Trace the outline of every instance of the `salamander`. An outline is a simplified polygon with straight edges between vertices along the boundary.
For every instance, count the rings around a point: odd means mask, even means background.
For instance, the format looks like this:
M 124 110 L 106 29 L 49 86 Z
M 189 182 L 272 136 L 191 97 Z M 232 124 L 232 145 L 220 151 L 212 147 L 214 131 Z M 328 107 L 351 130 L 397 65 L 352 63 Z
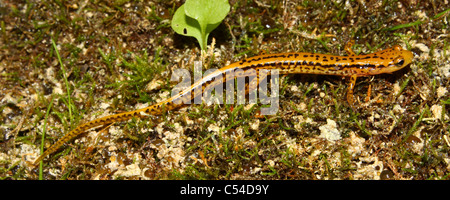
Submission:
M 176 109 L 186 105 L 186 100 L 191 100 L 200 93 L 193 91 L 201 88 L 202 92 L 218 84 L 222 84 L 222 81 L 215 81 L 217 76 L 221 76 L 237 69 L 242 69 L 243 73 L 233 75 L 236 77 L 246 76 L 245 71 L 249 69 L 253 71 L 264 69 L 278 69 L 280 74 L 306 74 L 333 75 L 349 77 L 349 83 L 347 91 L 347 101 L 351 107 L 353 104 L 353 90 L 357 77 L 361 77 L 393 72 L 401 69 L 410 64 L 414 57 L 411 51 L 405 50 L 400 45 L 395 45 L 390 48 L 369 54 L 361 55 L 356 55 L 351 48 L 355 41 L 350 41 L 345 47 L 348 56 L 342 56 L 314 53 L 282 53 L 262 55 L 244 59 L 224 67 L 216 70 L 177 94 L 161 102 L 142 109 L 120 113 L 99 118 L 80 125 L 65 135 L 50 147 L 34 161 L 34 165 L 38 164 L 43 159 L 57 150 L 65 143 L 84 132 L 93 128 L 106 125 L 117 122 L 126 121 L 134 117 L 139 118 L 145 118 L 151 115 L 160 115 L 164 112 Z

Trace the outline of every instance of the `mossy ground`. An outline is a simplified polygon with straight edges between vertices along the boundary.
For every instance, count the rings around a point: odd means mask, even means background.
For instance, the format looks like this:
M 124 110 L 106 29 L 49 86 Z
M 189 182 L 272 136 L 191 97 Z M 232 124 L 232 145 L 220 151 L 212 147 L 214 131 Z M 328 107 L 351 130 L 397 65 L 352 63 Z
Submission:
M 44 160 L 42 179 L 417 179 L 449 179 L 450 169 L 449 147 L 450 70 L 449 21 L 450 5 L 442 1 L 276 1 L 262 0 L 256 1 L 230 0 L 231 11 L 224 21 L 209 37 L 215 39 L 214 54 L 207 57 L 204 68 L 219 68 L 243 58 L 266 53 L 291 52 L 314 52 L 338 55 L 344 55 L 344 46 L 348 40 L 356 39 L 355 53 L 369 53 L 398 44 L 414 52 L 416 58 L 409 67 L 394 73 L 358 79 L 355 91 L 356 102 L 354 112 L 345 101 L 347 82 L 343 77 L 308 75 L 288 75 L 280 78 L 280 107 L 277 115 L 267 116 L 258 115 L 261 105 L 195 105 L 143 120 L 135 119 L 86 133 L 62 147 L 59 151 Z M 183 1 L 43 1 L 4 1 L 0 6 L 0 179 L 39 179 L 39 168 L 26 164 L 38 156 L 44 131 L 44 149 L 81 123 L 106 115 L 148 106 L 170 96 L 170 91 L 177 84 L 170 81 L 171 70 L 178 68 L 192 69 L 194 62 L 200 60 L 200 51 L 195 39 L 178 36 L 170 28 L 170 18 Z M 322 129 L 338 130 L 342 139 L 333 142 L 320 137 Z M 63 65 L 59 63 L 52 40 L 54 40 Z

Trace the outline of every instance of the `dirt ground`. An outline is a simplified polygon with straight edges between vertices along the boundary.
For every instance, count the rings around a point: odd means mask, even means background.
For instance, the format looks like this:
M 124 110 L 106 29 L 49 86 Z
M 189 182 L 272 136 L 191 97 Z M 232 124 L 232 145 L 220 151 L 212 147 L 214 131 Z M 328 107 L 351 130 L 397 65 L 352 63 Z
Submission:
M 145 119 L 134 119 L 101 129 L 93 129 L 70 141 L 45 159 L 40 167 L 29 164 L 62 136 L 79 125 L 99 117 L 145 107 L 170 97 L 170 91 L 178 83 L 170 81 L 172 71 L 180 67 L 192 71 L 194 62 L 201 60 L 198 42 L 194 38 L 178 35 L 171 29 L 170 21 L 174 12 L 185 1 L 175 0 L 133 1 L 77 1 L 17 0 L 0 2 L 0 179 L 12 180 L 25 179 L 238 179 L 278 180 L 291 179 L 340 179 L 391 179 L 402 180 L 449 179 L 450 171 L 449 147 L 450 71 L 449 1 L 418 0 L 403 1 L 334 0 L 330 1 L 258 0 L 230 0 L 231 10 L 220 26 L 211 33 L 203 70 L 222 67 L 245 58 L 262 54 L 288 52 L 310 52 L 345 56 L 344 45 L 351 40 L 356 40 L 354 51 L 358 54 L 371 53 L 397 44 L 415 53 L 412 64 L 394 73 L 358 78 L 354 91 L 355 99 L 354 110 L 346 102 L 347 79 L 339 76 L 309 75 L 299 74 L 280 77 L 280 108 L 276 115 L 260 116 L 261 104 L 231 105 L 194 105 Z

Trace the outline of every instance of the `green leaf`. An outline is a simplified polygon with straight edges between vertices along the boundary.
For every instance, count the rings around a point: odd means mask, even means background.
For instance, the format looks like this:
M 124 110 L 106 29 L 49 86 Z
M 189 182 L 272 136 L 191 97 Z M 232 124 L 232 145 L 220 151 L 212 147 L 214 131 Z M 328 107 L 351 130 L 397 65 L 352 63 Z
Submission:
M 186 0 L 185 7 L 185 11 L 186 15 L 197 20 L 201 26 L 205 26 L 208 24 L 216 24 L 221 22 L 226 16 L 230 10 L 230 6 L 227 0 Z
M 197 40 L 201 41 L 201 33 L 199 28 L 199 24 L 196 20 L 192 18 L 187 16 L 184 11 L 184 7 L 185 5 L 184 4 L 178 8 L 173 16 L 171 25 L 173 30 L 177 33 L 181 35 L 187 36 L 191 36 L 197 38 Z
M 228 4 L 228 0 L 186 0 L 186 3 L 179 7 L 175 13 L 173 17 L 171 25 L 173 30 L 179 34 L 187 36 L 191 36 L 196 38 L 200 44 L 202 50 L 206 50 L 206 43 L 210 32 L 216 28 L 226 16 L 230 10 L 230 5 Z

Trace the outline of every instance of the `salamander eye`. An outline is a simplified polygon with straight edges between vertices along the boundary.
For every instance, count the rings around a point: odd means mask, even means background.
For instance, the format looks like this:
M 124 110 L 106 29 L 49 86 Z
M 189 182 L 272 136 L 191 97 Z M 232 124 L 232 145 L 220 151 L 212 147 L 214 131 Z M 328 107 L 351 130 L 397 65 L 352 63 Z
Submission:
M 404 59 L 400 59 L 394 64 L 398 66 L 403 66 L 404 62 Z

